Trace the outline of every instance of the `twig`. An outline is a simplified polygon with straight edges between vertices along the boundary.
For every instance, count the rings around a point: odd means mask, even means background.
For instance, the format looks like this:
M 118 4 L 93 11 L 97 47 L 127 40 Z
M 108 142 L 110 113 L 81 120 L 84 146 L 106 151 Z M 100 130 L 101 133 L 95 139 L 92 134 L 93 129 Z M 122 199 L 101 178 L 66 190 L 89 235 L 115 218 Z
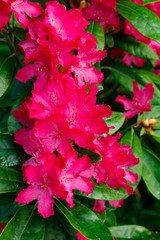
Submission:
M 10 49 L 15 55 L 14 55 L 18 63 L 21 68 L 23 67 L 23 65 L 19 57 L 18 56 L 13 44 L 8 33 L 6 29 L 4 27 L 3 32 L 6 38 L 6 40 L 8 43 L 8 45 Z

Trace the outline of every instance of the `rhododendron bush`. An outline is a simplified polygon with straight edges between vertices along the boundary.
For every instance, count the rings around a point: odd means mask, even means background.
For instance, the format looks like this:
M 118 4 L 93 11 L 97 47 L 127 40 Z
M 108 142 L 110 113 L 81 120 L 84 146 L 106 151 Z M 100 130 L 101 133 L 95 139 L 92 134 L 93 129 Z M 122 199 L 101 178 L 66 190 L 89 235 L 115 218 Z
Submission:
M 152 0 L 64 0 L 54 1 L 0 0 L 0 157 L 0 240 L 81 240 L 160 239 L 160 173 L 160 72 L 160 2 Z

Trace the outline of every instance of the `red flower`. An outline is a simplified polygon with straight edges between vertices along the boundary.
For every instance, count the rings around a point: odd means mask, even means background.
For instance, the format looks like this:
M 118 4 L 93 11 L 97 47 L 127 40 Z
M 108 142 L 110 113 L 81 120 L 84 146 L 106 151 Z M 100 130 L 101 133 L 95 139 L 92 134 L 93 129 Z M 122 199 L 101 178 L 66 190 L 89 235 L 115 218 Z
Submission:
M 114 101 L 122 103 L 124 105 L 124 109 L 128 111 L 126 112 L 124 112 L 125 118 L 126 116 L 125 120 L 129 119 L 136 115 L 136 114 L 145 112 L 146 111 L 151 111 L 151 103 L 149 103 L 149 99 L 150 100 L 153 98 L 154 90 L 152 83 L 150 83 L 146 84 L 143 88 L 143 90 L 140 90 L 137 82 L 135 80 L 133 83 L 133 88 L 134 96 L 132 100 L 127 98 L 124 94 L 124 96 L 117 96 L 116 100 Z

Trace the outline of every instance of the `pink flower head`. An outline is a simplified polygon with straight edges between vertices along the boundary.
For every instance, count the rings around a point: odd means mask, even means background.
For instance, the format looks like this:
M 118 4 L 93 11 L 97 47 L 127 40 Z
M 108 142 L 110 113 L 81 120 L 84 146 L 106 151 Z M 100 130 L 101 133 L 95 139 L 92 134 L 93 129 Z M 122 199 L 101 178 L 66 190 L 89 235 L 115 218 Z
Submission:
M 86 81 L 88 84 L 95 83 L 100 83 L 103 79 L 103 74 L 94 67 L 93 68 L 93 63 L 100 61 L 107 55 L 106 51 L 96 51 L 97 45 L 96 47 L 97 40 L 93 35 L 85 31 L 89 22 L 84 19 L 80 10 L 72 9 L 67 12 L 65 6 L 55 1 L 46 3 L 47 7 L 45 13 L 41 19 L 33 19 L 29 20 L 28 25 L 29 32 L 27 36 L 27 40 L 19 44 L 25 53 L 25 59 L 24 61 L 27 65 L 20 69 L 16 76 L 17 79 L 23 82 L 27 81 L 33 77 L 37 76 L 38 77 L 35 84 L 40 87 L 45 85 L 47 77 L 51 77 L 53 74 L 58 72 L 63 73 L 74 73 L 74 78 L 72 78 L 73 84 L 76 82 L 78 86 L 84 86 Z
M 124 112 L 125 118 L 125 120 L 132 118 L 134 116 L 139 113 L 143 113 L 145 111 L 151 111 L 151 103 L 149 103 L 149 99 L 150 100 L 153 98 L 154 90 L 152 83 L 150 83 L 146 84 L 143 88 L 143 90 L 140 90 L 137 82 L 135 81 L 133 81 L 133 88 L 134 96 L 132 100 L 127 98 L 126 96 L 117 96 L 116 100 L 114 101 L 122 103 L 124 105 L 124 109 L 128 111 L 126 112 Z
M 102 213 L 103 212 L 107 209 L 106 208 L 105 204 L 106 200 L 95 200 L 94 203 L 93 211 Z
M 120 60 L 123 62 L 128 66 L 129 66 L 133 63 L 134 65 L 138 67 L 142 67 L 144 64 L 146 60 L 132 55 L 129 53 L 119 48 L 115 47 L 111 50 L 111 51 L 110 55 L 113 60 L 116 57 L 122 56 L 124 57 Z
M 35 122 L 35 120 L 30 118 L 29 115 L 29 106 L 30 106 L 32 102 L 30 98 L 29 97 L 25 97 L 23 101 L 22 106 L 21 104 L 18 110 L 14 110 L 12 114 L 13 114 L 14 117 L 16 117 L 17 121 L 22 123 L 23 125 L 28 127 L 31 128 L 34 126 Z
M 109 25 L 116 26 L 114 27 L 120 28 L 120 20 L 118 16 L 117 17 L 118 13 L 115 9 L 116 2 L 115 0 L 110 1 L 102 0 L 91 0 L 92 5 L 83 9 L 82 10 L 84 17 L 87 19 L 99 22 L 102 26 L 105 32 L 106 27 Z
M 92 193 L 94 186 L 93 182 L 89 179 L 93 176 L 93 166 L 91 165 L 89 157 L 85 156 L 82 157 L 77 159 L 77 153 L 72 151 L 68 151 L 68 154 L 67 159 L 64 159 L 64 163 L 65 165 L 59 172 L 59 178 L 60 184 L 63 188 L 68 194 L 67 195 L 66 200 L 71 208 L 74 206 L 73 199 L 73 195 L 72 190 L 78 190 L 82 192 L 85 192 L 88 196 L 88 194 Z
M 127 181 L 131 182 L 132 183 L 136 183 L 138 178 L 138 175 L 131 172 L 132 171 L 126 170 L 126 167 L 132 167 L 137 164 L 138 164 L 139 160 L 139 159 L 134 156 L 131 152 L 131 148 L 127 145 L 123 146 L 117 141 L 120 137 L 120 133 L 115 136 L 110 136 L 109 134 L 106 138 L 102 137 L 97 140 L 94 141 L 94 142 L 96 146 L 96 151 L 101 155 L 102 159 L 102 161 L 94 164 L 95 170 L 95 174 L 94 176 L 98 184 L 104 183 L 104 182 L 112 188 L 117 188 L 122 187 L 126 189 L 129 195 L 133 193 L 133 188 L 128 185 L 127 186 Z
M 124 202 L 124 199 L 120 199 L 122 200 L 109 201 L 110 205 L 113 207 L 121 207 Z
M 0 23 L 0 30 L 2 30 L 9 20 L 11 16 L 12 12 L 14 12 L 17 20 L 23 27 L 24 28 L 26 28 L 28 23 L 28 19 L 26 15 L 27 14 L 30 18 L 37 17 L 43 12 L 43 8 L 42 8 L 40 3 L 36 2 L 30 2 L 26 0 L 0 0 L 0 14 L 1 18 Z
M 19 193 L 17 198 L 14 200 L 16 201 L 20 204 L 25 203 L 27 204 L 32 201 L 36 199 L 38 200 L 38 212 L 45 218 L 49 217 L 54 214 L 53 206 L 54 202 L 52 196 L 59 197 L 57 198 L 65 199 L 66 195 L 66 193 L 59 184 L 57 177 L 58 167 L 58 163 L 54 154 L 49 154 L 51 155 L 46 155 L 46 162 L 45 164 L 41 164 L 28 166 L 23 168 L 24 176 L 25 179 L 27 179 L 27 183 L 31 185 L 30 186 Z
M 153 12 L 160 18 L 160 2 L 154 2 L 156 3 L 151 3 L 144 6 L 146 7 Z

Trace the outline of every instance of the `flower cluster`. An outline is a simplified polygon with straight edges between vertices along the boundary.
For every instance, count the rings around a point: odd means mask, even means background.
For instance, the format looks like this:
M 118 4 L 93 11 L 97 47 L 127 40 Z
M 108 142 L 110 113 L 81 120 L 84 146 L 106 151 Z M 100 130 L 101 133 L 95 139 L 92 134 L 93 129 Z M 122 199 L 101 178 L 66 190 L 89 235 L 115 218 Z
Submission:
M 94 188 L 93 182 L 91 178 L 94 178 L 97 184 L 105 183 L 112 188 L 124 187 L 130 195 L 134 191 L 126 182 L 137 183 L 137 175 L 126 169 L 126 167 L 132 167 L 140 161 L 131 153 L 131 149 L 128 145 L 122 146 L 118 141 L 120 134 L 113 136 L 109 135 L 109 128 L 106 124 L 103 118 L 109 118 L 112 113 L 110 106 L 96 105 L 96 95 L 98 91 L 96 84 L 100 84 L 103 78 L 103 74 L 92 65 L 107 56 L 106 51 L 96 51 L 96 46 L 97 40 L 86 29 L 89 22 L 83 18 L 81 10 L 76 9 L 66 10 L 65 6 L 55 1 L 46 3 L 46 9 L 41 19 L 31 19 L 28 23 L 28 32 L 26 36 L 26 40 L 20 44 L 21 52 L 25 54 L 24 62 L 26 64 L 17 74 L 16 78 L 24 83 L 34 77 L 37 77 L 32 92 L 32 96 L 25 98 L 22 104 L 18 110 L 14 110 L 13 114 L 24 127 L 15 133 L 15 141 L 23 147 L 26 153 L 32 157 L 24 163 L 22 169 L 24 178 L 30 186 L 21 191 L 16 199 L 17 203 L 28 203 L 36 199 L 38 200 L 38 211 L 45 218 L 54 214 L 53 206 L 55 197 L 66 200 L 70 207 L 74 207 L 73 191 L 75 189 L 88 194 L 92 193 Z M 91 163 L 89 156 L 83 154 L 79 155 L 77 148 L 82 150 L 87 149 L 95 152 L 101 156 L 102 162 Z M 108 137 L 101 136 L 104 132 Z M 96 205 L 94 210 L 98 211 Z
M 133 81 L 133 88 L 134 96 L 132 100 L 127 98 L 124 94 L 124 96 L 120 96 L 118 95 L 115 101 L 122 103 L 124 105 L 124 109 L 128 111 L 124 112 L 125 118 L 125 120 L 129 119 L 135 116 L 136 114 L 145 112 L 146 111 L 151 111 L 151 103 L 149 103 L 149 99 L 150 101 L 153 97 L 154 93 L 154 88 L 152 84 L 153 83 L 150 83 L 146 84 L 143 88 L 143 90 L 140 90 L 137 82 L 135 81 Z
M 160 44 L 144 36 L 135 29 L 128 20 L 124 19 L 124 22 L 120 24 L 120 16 L 118 12 L 116 10 L 116 0 L 109 1 L 101 0 L 91 0 L 91 5 L 86 7 L 82 9 L 83 15 L 85 18 L 91 20 L 99 22 L 103 28 L 105 32 L 109 32 L 113 33 L 119 31 L 123 29 L 124 34 L 127 35 L 134 37 L 135 39 L 148 45 L 154 52 L 160 56 Z M 144 64 L 146 60 L 145 59 L 134 56 L 127 52 L 123 50 L 116 47 L 114 47 L 111 52 L 111 58 L 116 58 L 114 57 L 122 56 L 122 60 L 126 65 L 130 66 L 132 62 L 138 67 L 143 67 Z M 160 2 L 155 2 L 157 3 L 151 3 L 144 6 L 153 12 L 159 17 L 160 17 Z M 143 0 L 131 0 L 131 1 L 141 5 L 143 5 Z M 160 61 L 158 60 L 156 64 L 156 68 L 160 66 Z
M 26 28 L 28 24 L 28 19 L 26 15 L 25 14 L 32 18 L 34 17 L 38 17 L 43 12 L 43 8 L 42 8 L 40 3 L 36 2 L 30 2 L 26 0 L 0 0 L 0 30 L 1 32 L 6 24 L 7 24 L 11 17 L 13 11 L 15 15 L 17 20 L 23 27 L 24 28 Z

